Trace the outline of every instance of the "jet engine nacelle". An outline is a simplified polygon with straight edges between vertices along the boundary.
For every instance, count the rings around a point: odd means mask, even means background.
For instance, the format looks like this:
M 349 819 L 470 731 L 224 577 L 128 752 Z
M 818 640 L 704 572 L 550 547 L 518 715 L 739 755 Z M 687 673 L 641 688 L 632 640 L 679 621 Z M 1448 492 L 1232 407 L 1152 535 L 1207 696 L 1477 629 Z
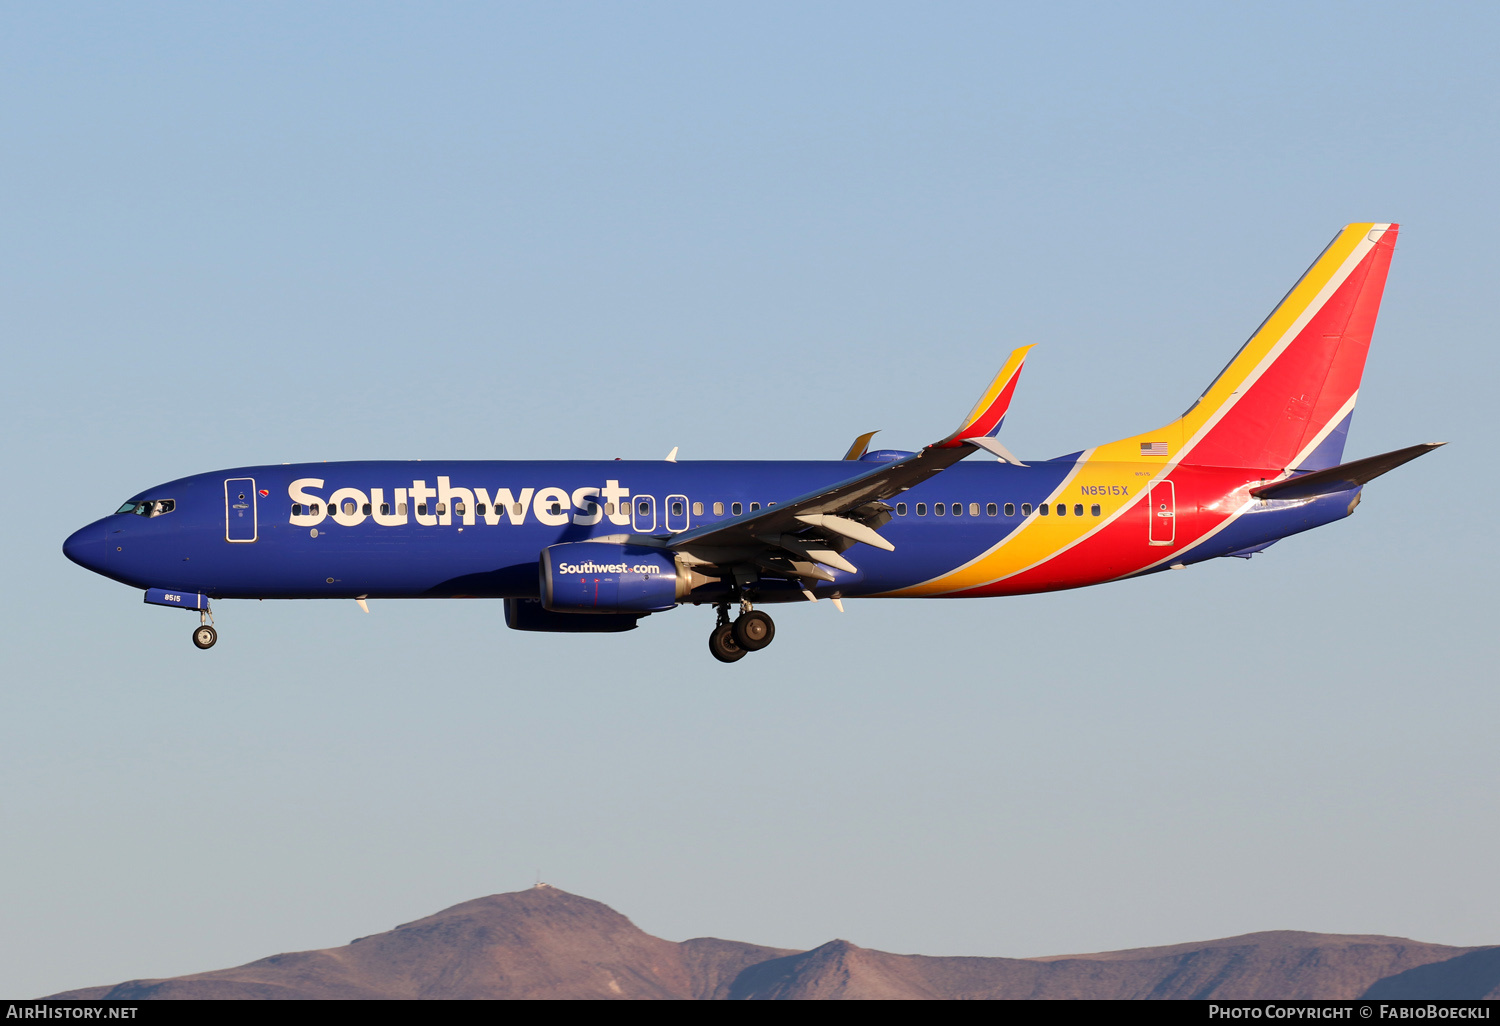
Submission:
M 506 624 L 511 629 L 532 632 L 567 633 L 615 633 L 636 629 L 639 620 L 649 614 L 601 614 L 585 615 L 548 611 L 542 608 L 539 600 L 530 598 L 508 598 L 504 600 Z
M 542 604 L 548 611 L 576 613 L 641 613 L 668 610 L 689 592 L 690 573 L 678 566 L 672 553 L 658 548 L 599 542 L 578 542 L 553 545 L 541 551 L 540 580 Z

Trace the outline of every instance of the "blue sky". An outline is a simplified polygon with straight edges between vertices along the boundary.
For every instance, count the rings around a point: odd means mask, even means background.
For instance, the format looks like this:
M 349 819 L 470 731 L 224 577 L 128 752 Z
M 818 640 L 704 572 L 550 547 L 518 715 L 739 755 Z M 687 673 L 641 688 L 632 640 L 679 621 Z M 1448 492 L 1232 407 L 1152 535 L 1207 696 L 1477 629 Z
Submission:
M 280 4 L 10 5 L 0 11 L 0 437 L 8 479 L 0 732 L 0 993 L 15 995 L 222 967 L 275 952 L 338 944 L 482 894 L 548 882 L 611 903 L 651 932 L 806 947 L 837 936 L 892 951 L 1022 956 L 1170 943 L 1272 928 L 1396 934 L 1455 944 L 1500 943 L 1495 666 L 1494 415 L 1499 74 L 1491 52 L 1500 19 L 1490 5 Z M 1371 485 L 1357 516 L 1256 556 L 1075 593 L 975 602 L 868 602 L 785 610 L 775 647 L 727 670 L 705 652 L 709 612 L 680 609 L 622 637 L 566 638 L 509 633 L 495 603 L 220 603 L 218 648 L 194 651 L 189 621 L 63 560 L 62 538 L 147 485 L 220 466 L 372 458 L 729 458 L 831 458 L 872 427 L 880 444 L 913 447 L 950 430 L 1012 346 L 1037 342 L 1004 433 L 1013 452 L 1041 459 L 1161 424 L 1185 408 L 1340 226 L 1361 219 L 1404 224 L 1347 452 L 1358 457 L 1432 439 L 1454 444 Z

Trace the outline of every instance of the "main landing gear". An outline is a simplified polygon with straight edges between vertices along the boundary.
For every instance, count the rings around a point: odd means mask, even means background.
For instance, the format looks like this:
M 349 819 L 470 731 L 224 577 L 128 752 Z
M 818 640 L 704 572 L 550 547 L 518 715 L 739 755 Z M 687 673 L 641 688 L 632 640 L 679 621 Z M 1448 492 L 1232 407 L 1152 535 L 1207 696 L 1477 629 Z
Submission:
M 727 602 L 717 604 L 718 620 L 709 637 L 710 652 L 719 661 L 727 663 L 736 662 L 749 652 L 757 651 L 769 645 L 775 636 L 775 626 L 770 616 L 764 612 L 752 610 L 749 601 L 742 601 L 740 614 L 732 623 L 729 618 Z

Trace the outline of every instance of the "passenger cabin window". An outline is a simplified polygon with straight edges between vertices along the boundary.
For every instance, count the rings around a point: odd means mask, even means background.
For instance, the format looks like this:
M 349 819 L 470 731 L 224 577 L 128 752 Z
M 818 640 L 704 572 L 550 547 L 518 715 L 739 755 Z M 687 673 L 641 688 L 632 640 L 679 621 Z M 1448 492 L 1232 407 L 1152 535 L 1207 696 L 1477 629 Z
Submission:
M 906 516 L 908 513 L 908 508 L 906 503 L 898 503 L 896 507 L 896 512 L 898 516 Z
M 512 510 L 515 517 L 521 517 L 524 513 L 524 505 L 519 502 L 513 504 Z
M 438 516 L 446 515 L 447 512 L 446 503 L 438 503 L 436 507 L 436 512 Z
M 963 515 L 963 505 L 960 503 L 954 503 L 952 506 L 952 515 L 957 516 Z
M 298 516 L 302 515 L 302 505 L 294 503 L 291 506 L 291 516 Z
M 422 516 L 428 514 L 428 506 L 424 503 L 417 506 L 417 515 Z
M 477 516 L 486 516 L 487 505 L 484 503 L 476 503 L 475 511 Z M 385 508 L 383 507 L 381 512 L 385 512 Z
M 1058 516 L 1065 516 L 1067 513 L 1067 507 L 1065 503 L 1058 503 L 1056 506 L 1056 512 Z
M 1014 516 L 1016 511 L 1014 503 L 1006 503 L 1004 506 L 1004 515 L 1008 517 Z
M 969 508 L 969 516 L 980 516 L 980 507 L 978 503 L 970 503 Z M 990 515 L 994 515 L 992 506 Z
M 918 503 L 916 506 L 916 516 L 925 516 L 927 513 L 927 507 L 925 503 Z
M 362 509 L 363 514 L 367 516 L 371 514 L 372 510 L 372 507 L 370 503 L 364 503 Z
M 1098 518 L 1101 514 L 1101 508 L 1100 504 L 1093 504 L 1090 508 L 1091 515 Z
M 714 516 L 722 516 L 724 512 L 724 503 L 721 501 L 715 501 L 712 506 Z
M 1021 506 L 1021 513 L 1022 517 L 1031 515 L 1032 511 L 1032 506 L 1028 503 L 1023 503 Z
M 760 509 L 760 504 L 757 502 L 750 502 L 750 511 L 754 512 Z
M 614 502 L 611 501 L 604 504 L 604 510 L 606 515 L 613 516 L 616 511 Z
M 702 501 L 693 502 L 693 516 L 702 516 L 704 507 Z
M 934 515 L 939 516 L 945 515 L 946 511 L 946 505 L 942 503 L 935 503 L 933 507 Z
M 1038 511 L 1039 515 L 1044 516 L 1049 515 L 1050 507 L 1046 504 L 1039 504 Z
M 1075 504 L 1073 514 L 1080 517 L 1084 515 L 1084 509 L 1082 504 Z
M 466 506 L 462 503 L 454 503 L 454 515 L 463 516 L 466 512 Z
M 407 503 L 402 502 L 397 504 L 397 512 L 399 516 L 407 516 Z
M 641 501 L 637 503 L 636 513 L 643 516 L 649 515 L 651 511 L 650 503 L 645 501 Z M 558 511 L 554 508 L 553 513 Z
M 671 514 L 674 516 L 682 516 L 684 512 L 684 504 L 679 501 L 674 501 L 671 505 Z
M 380 515 L 385 516 L 389 515 L 390 511 L 390 506 L 387 502 L 380 504 Z
M 343 511 L 344 515 L 351 516 L 355 514 L 356 510 L 356 505 L 352 500 L 348 500 L 343 505 Z
M 549 506 L 548 512 L 552 515 L 558 515 L 561 511 L 560 502 L 552 502 Z
M 741 515 L 743 507 L 741 502 L 733 502 L 731 506 L 731 511 L 733 516 L 737 516 Z
M 990 517 L 994 517 L 998 515 L 998 508 L 996 503 L 988 503 L 986 509 L 986 515 Z

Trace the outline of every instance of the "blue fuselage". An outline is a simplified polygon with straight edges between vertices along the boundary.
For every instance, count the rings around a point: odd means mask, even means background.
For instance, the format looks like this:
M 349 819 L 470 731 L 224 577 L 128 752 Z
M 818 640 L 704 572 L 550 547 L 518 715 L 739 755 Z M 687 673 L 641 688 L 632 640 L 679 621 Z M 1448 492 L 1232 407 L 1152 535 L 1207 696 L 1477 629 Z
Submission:
M 108 516 L 76 532 L 65 546 L 70 559 L 133 587 L 174 589 L 219 598 L 301 598 L 536 597 L 539 553 L 549 545 L 607 537 L 668 535 L 723 520 L 846 480 L 860 465 L 843 461 L 773 462 L 480 461 L 462 462 L 368 462 L 247 467 L 187 477 L 141 492 L 132 501 L 172 501 L 170 513 Z M 860 545 L 854 553 L 857 570 L 813 586 L 818 593 L 858 597 L 897 591 L 943 575 L 989 551 L 1025 522 L 1027 513 L 1052 498 L 1077 465 L 1076 456 L 1019 467 L 997 462 L 963 462 L 901 496 L 881 534 L 895 546 L 891 552 Z M 1345 494 L 1296 503 L 1269 503 L 1224 534 L 1178 554 L 1188 563 L 1241 550 L 1347 515 L 1351 496 Z M 765 581 L 761 599 L 799 598 L 802 591 L 789 582 Z M 1062 515 L 1091 514 L 1069 498 Z

